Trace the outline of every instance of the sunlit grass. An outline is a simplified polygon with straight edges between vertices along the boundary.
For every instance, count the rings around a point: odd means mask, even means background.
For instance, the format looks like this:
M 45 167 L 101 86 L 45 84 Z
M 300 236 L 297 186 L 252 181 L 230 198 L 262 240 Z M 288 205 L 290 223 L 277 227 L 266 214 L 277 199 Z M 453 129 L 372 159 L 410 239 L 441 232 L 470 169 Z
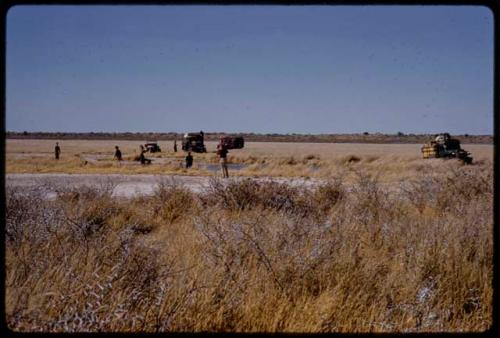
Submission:
M 357 170 L 350 170 L 350 182 L 338 175 L 314 190 L 271 182 L 213 180 L 202 193 L 193 193 L 172 181 L 164 180 L 153 195 L 124 199 L 110 197 L 113 186 L 69 188 L 61 191 L 55 200 L 44 200 L 39 190 L 32 191 L 7 189 L 5 307 L 7 324 L 15 331 L 87 331 L 152 332 L 183 331 L 294 332 L 452 332 L 487 330 L 492 322 L 492 257 L 493 173 L 491 165 L 461 166 L 435 162 L 435 167 L 421 167 L 420 172 L 391 190 L 364 169 L 379 160 L 360 159 Z
M 325 179 L 337 175 L 356 171 L 362 169 L 378 178 L 381 182 L 393 182 L 410 178 L 426 168 L 436 168 L 441 166 L 456 167 L 461 165 L 458 161 L 422 160 L 419 145 L 308 144 L 276 143 L 248 143 L 244 149 L 231 151 L 229 155 L 229 163 L 242 165 L 238 170 L 230 170 L 232 176 L 263 176 L 317 178 Z M 161 144 L 163 152 L 146 155 L 154 161 L 151 165 L 143 166 L 133 160 L 138 154 L 138 148 L 141 142 L 135 141 L 98 141 L 72 140 L 62 143 L 63 152 L 60 160 L 56 161 L 50 151 L 53 140 L 7 140 L 6 173 L 13 173 L 133 174 L 164 174 L 214 176 L 214 171 L 207 170 L 206 164 L 217 164 L 217 157 L 213 151 L 216 147 L 214 142 L 207 142 L 209 152 L 205 154 L 194 153 L 194 167 L 188 170 L 183 168 L 185 153 L 181 151 L 174 153 L 167 144 Z M 492 163 L 492 145 L 472 145 L 467 147 L 473 152 L 476 163 Z M 120 145 L 126 161 L 120 164 L 113 160 L 113 151 L 114 144 Z

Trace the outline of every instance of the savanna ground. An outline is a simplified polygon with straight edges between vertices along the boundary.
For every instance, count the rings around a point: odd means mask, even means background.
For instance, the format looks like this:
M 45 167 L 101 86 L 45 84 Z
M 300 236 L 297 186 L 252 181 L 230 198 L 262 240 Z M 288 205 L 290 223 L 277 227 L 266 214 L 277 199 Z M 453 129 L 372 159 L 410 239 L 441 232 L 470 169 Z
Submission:
M 163 152 L 150 156 L 155 160 L 151 166 L 141 166 L 132 161 L 120 164 L 111 161 L 114 145 L 120 146 L 125 158 L 131 160 L 141 141 L 62 141 L 62 159 L 53 160 L 53 140 L 7 140 L 6 173 L 77 173 L 162 174 L 163 179 L 151 195 L 124 199 L 112 196 L 113 184 L 60 189 L 55 199 L 44 199 L 40 187 L 30 189 L 11 187 L 6 181 L 6 322 L 15 331 L 122 331 L 353 332 L 405 332 L 484 331 L 492 324 L 492 278 L 493 170 L 491 145 L 463 145 L 473 155 L 475 164 L 468 166 L 454 160 L 422 160 L 418 144 L 391 145 L 276 143 L 247 143 L 244 149 L 231 151 L 229 161 L 243 166 L 230 174 L 241 176 L 239 180 L 222 180 L 201 164 L 216 163 L 215 144 L 208 143 L 209 154 L 195 155 L 195 168 L 187 170 L 180 167 L 184 154 L 172 152 L 172 142 L 160 142 Z M 204 176 L 209 184 L 198 193 L 168 179 L 170 174 Z M 321 179 L 320 184 L 313 186 L 291 186 L 272 177 Z M 271 177 L 266 183 L 253 180 L 253 176 Z
M 230 165 L 236 165 L 237 170 L 231 170 L 231 175 L 244 176 L 300 177 L 309 178 L 327 178 L 347 173 L 346 181 L 353 177 L 351 173 L 361 168 L 384 182 L 393 182 L 408 179 L 427 169 L 438 169 L 443 167 L 443 160 L 421 160 L 420 144 L 363 144 L 347 143 L 343 144 L 321 143 L 287 143 L 247 142 L 244 148 L 230 151 L 228 161 Z M 8 139 L 6 143 L 6 173 L 17 173 L 130 174 L 172 174 L 196 176 L 214 176 L 214 170 L 209 170 L 219 162 L 215 154 L 216 142 L 206 142 L 208 154 L 194 154 L 194 167 L 188 170 L 183 167 L 185 154 L 178 143 L 179 152 L 173 153 L 173 141 L 158 142 L 163 152 L 146 155 L 153 160 L 153 165 L 143 166 L 132 160 L 138 155 L 139 147 L 145 141 L 65 140 L 60 143 L 62 150 L 61 159 L 55 162 L 53 152 L 55 140 L 32 140 Z M 468 144 L 463 147 L 472 153 L 477 165 L 492 166 L 493 145 L 484 145 Z M 114 145 L 119 145 L 125 160 L 121 163 L 113 162 Z M 454 165 L 449 163 L 445 161 L 445 166 Z

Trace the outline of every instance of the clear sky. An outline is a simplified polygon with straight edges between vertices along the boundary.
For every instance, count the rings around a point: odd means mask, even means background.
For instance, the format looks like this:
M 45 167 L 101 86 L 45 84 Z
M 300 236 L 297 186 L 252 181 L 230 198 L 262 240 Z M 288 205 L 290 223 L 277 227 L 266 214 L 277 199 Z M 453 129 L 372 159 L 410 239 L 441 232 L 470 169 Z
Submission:
M 431 133 L 445 131 L 455 134 L 493 134 L 493 15 L 487 7 L 454 6 L 107 6 L 15 6 L 7 14 L 6 77 L 6 131 L 126 132 L 183 132 L 200 130 L 226 132 L 285 133 L 338 133 L 377 132 Z

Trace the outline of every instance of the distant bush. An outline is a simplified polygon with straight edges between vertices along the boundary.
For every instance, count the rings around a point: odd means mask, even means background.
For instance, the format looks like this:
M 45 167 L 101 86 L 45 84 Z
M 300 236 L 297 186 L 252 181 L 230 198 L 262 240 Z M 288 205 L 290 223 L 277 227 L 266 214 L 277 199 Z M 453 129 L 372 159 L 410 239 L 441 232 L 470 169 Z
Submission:
M 355 163 L 361 161 L 361 158 L 355 155 L 347 155 L 349 156 L 345 157 L 344 162 L 347 163 Z

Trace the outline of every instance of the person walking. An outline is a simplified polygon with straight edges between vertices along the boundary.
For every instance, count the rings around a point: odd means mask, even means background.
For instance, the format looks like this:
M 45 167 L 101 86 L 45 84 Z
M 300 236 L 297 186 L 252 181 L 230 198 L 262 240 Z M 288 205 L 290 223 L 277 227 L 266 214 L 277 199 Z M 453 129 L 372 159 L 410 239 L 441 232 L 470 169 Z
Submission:
M 186 168 L 191 168 L 193 163 L 193 158 L 190 151 L 189 153 L 188 151 L 188 155 L 185 158 L 186 164 Z
M 177 143 L 175 139 L 174 141 L 174 148 L 173 146 L 174 152 L 177 152 Z
M 59 145 L 57 141 L 56 143 L 55 150 L 55 159 L 58 160 L 60 156 L 61 150 Z
M 228 173 L 227 160 L 227 155 L 228 151 L 224 144 L 223 145 L 222 141 L 218 144 L 217 149 L 217 156 L 218 154 L 220 160 L 219 161 L 221 165 L 222 173 L 224 178 L 228 178 L 229 177 Z
M 118 146 L 115 146 L 115 150 L 114 159 L 119 160 L 117 161 L 122 161 L 122 154 Z

